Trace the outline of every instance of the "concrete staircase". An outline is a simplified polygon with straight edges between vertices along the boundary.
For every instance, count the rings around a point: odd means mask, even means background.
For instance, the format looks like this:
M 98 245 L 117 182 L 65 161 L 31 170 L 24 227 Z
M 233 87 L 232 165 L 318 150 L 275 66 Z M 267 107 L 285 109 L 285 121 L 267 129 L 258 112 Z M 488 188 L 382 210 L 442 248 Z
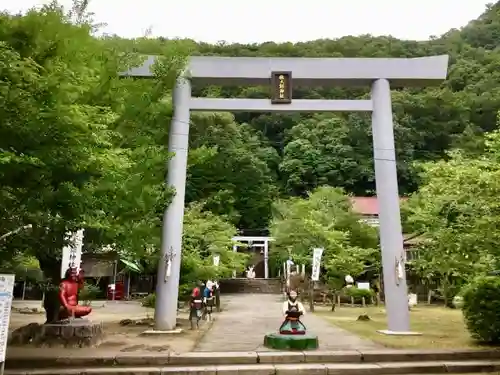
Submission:
M 266 279 L 262 279 L 232 278 L 220 280 L 221 294 L 249 293 L 277 294 L 281 293 L 281 280 L 278 278 Z
M 96 356 L 80 354 L 50 358 L 42 352 L 37 356 L 7 356 L 5 375 L 123 375 L 127 374 L 148 375 L 160 374 L 239 375 L 359 375 L 464 373 L 495 372 L 500 371 L 500 351 L 492 350 L 473 351 L 463 350 L 442 351 L 400 350 L 372 350 L 370 351 L 352 351 L 330 352 L 315 351 L 305 352 L 206 352 L 175 354 L 161 353 L 121 353 L 117 355 L 109 355 L 101 354 Z

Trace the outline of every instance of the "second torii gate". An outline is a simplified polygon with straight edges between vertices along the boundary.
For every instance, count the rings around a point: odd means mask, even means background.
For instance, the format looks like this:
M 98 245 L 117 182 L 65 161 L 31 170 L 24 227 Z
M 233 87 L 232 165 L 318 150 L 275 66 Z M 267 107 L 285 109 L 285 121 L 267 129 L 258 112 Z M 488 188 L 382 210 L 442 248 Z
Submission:
M 269 246 L 270 242 L 274 241 L 274 239 L 270 237 L 260 236 L 237 236 L 232 238 L 233 243 L 245 243 L 253 247 L 261 248 L 261 254 L 263 255 L 264 269 L 264 279 L 269 279 Z M 235 244 L 233 246 L 233 251 L 237 251 L 239 246 Z M 232 276 L 235 277 L 235 271 Z

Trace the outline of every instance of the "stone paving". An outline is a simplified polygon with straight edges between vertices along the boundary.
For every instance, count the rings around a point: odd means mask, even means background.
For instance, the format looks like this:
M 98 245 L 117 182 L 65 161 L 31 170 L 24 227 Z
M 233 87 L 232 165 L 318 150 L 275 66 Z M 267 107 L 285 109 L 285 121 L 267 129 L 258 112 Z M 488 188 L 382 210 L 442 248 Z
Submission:
M 281 309 L 284 296 L 267 294 L 239 294 L 237 295 L 221 295 L 224 310 L 220 313 L 214 314 L 216 319 L 210 331 L 205 334 L 193 351 L 199 352 L 220 351 L 268 351 L 263 345 L 264 335 L 277 330 L 282 321 Z M 310 333 L 319 335 L 320 350 L 360 350 L 381 348 L 376 344 L 334 326 L 319 317 L 307 312 L 302 320 Z

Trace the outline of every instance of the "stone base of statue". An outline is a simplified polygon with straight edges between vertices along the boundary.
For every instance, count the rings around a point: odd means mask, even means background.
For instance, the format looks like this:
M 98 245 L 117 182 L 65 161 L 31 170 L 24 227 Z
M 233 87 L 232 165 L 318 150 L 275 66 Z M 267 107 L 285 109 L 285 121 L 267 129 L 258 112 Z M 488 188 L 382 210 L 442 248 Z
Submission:
M 301 334 L 283 334 L 276 332 L 268 334 L 264 337 L 264 346 L 271 349 L 284 350 L 313 350 L 318 349 L 319 343 L 317 335 L 307 334 L 309 333 Z
M 66 320 L 54 323 L 46 324 L 42 324 L 32 323 L 26 326 L 21 327 L 12 332 L 9 342 L 10 345 L 32 345 L 38 347 L 90 347 L 97 346 L 104 340 L 104 331 L 103 324 L 92 322 L 86 319 L 76 319 L 72 320 Z

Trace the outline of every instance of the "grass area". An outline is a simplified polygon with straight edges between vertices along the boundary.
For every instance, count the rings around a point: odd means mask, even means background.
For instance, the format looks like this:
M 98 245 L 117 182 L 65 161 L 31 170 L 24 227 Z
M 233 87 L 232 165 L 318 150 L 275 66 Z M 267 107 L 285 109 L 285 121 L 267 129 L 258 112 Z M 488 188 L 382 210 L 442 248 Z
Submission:
M 320 307 L 316 309 L 316 314 L 331 322 L 332 324 L 363 337 L 390 348 L 411 348 L 442 349 L 451 348 L 455 349 L 464 348 L 478 348 L 479 344 L 472 340 L 464 324 L 461 311 L 442 307 L 426 306 L 417 306 L 410 311 L 411 330 L 423 334 L 419 336 L 390 336 L 377 333 L 377 330 L 387 329 L 386 315 L 384 307 L 341 307 L 332 312 Z M 372 319 L 369 321 L 357 321 L 357 317 L 365 312 Z

